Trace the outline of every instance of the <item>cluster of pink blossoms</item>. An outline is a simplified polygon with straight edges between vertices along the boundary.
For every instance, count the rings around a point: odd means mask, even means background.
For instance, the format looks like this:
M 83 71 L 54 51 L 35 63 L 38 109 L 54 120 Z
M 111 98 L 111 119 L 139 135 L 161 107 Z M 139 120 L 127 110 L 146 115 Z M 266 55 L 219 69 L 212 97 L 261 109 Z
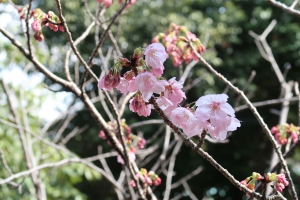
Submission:
M 247 188 L 253 191 L 255 190 L 255 185 L 256 181 L 265 182 L 265 183 L 269 183 L 273 182 L 275 184 L 275 188 L 278 192 L 282 192 L 285 187 L 289 185 L 289 183 L 286 179 L 285 174 L 281 174 L 269 173 L 265 174 L 264 177 L 259 174 L 259 173 L 254 172 L 253 171 L 252 176 L 247 177 L 245 180 L 241 181 L 241 184 L 245 185 Z M 249 196 L 248 193 L 247 196 Z
M 274 136 L 276 140 L 278 143 L 279 144 L 283 145 L 287 143 L 288 139 L 289 138 L 291 137 L 293 141 L 293 143 L 296 143 L 298 141 L 299 135 L 299 127 L 297 127 L 292 124 L 281 124 L 283 125 L 278 125 L 271 128 L 271 132 Z
M 154 185 L 157 186 L 161 184 L 161 180 L 159 176 L 158 178 L 158 175 L 154 174 L 156 173 L 152 171 L 147 172 L 147 170 L 143 168 L 141 168 L 139 173 L 135 175 L 137 179 L 138 179 L 142 176 L 147 184 L 150 186 Z M 130 185 L 133 187 L 137 186 L 136 185 L 134 181 L 135 180 L 131 180 Z
M 95 0 L 99 3 L 103 3 L 106 8 L 110 7 L 113 2 L 113 0 Z M 128 7 L 135 3 L 137 1 L 135 0 L 130 0 L 127 6 Z M 125 2 L 122 0 L 118 0 L 119 5 L 120 4 L 122 4 Z
M 265 175 L 265 177 L 268 183 L 269 182 L 273 182 L 275 184 L 275 188 L 278 192 L 282 192 L 285 187 L 289 185 L 289 183 L 286 179 L 285 174 L 278 174 L 278 175 L 274 173 L 267 173 L 267 175 Z
M 126 146 L 128 150 L 128 156 L 130 161 L 135 161 L 136 157 L 135 152 L 136 154 L 136 150 L 135 146 L 136 146 L 140 149 L 142 149 L 145 147 L 146 141 L 145 139 L 135 135 L 132 133 L 130 128 L 125 122 L 125 120 L 121 120 L 121 125 L 122 131 L 126 134 L 124 137 Z M 106 140 L 107 139 L 103 130 L 100 130 L 99 135 L 100 138 L 104 140 Z M 116 122 L 109 122 L 108 124 L 112 126 L 115 130 L 117 133 L 118 128 Z M 124 165 L 124 161 L 120 154 L 117 157 L 117 162 L 118 162 Z
M 175 77 L 165 80 L 162 76 L 164 69 L 164 63 L 168 56 L 163 45 L 159 43 L 153 43 L 144 50 L 140 48 L 136 49 L 130 61 L 125 58 L 119 58 L 118 62 L 113 66 L 109 73 L 99 80 L 98 87 L 104 90 L 110 90 L 116 87 L 121 93 L 136 92 L 136 95 L 130 101 L 129 107 L 131 111 L 136 112 L 138 115 L 146 117 L 150 115 L 152 107 L 151 100 L 155 99 L 157 104 L 176 126 L 180 127 L 188 137 L 199 135 L 205 128 L 208 132 L 213 138 L 223 140 L 226 138 L 228 131 L 233 131 L 240 126 L 240 121 L 235 118 L 234 110 L 227 102 L 228 97 L 226 94 L 212 95 L 207 95 L 199 98 L 196 102 L 196 106 L 192 108 L 188 108 L 179 106 L 183 99 L 186 98 L 185 93 L 182 91 L 184 80 L 176 81 Z M 120 77 L 120 66 L 132 67 L 132 70 L 126 72 L 123 77 Z M 145 60 L 143 56 L 145 54 Z
M 183 26 L 179 26 L 173 23 L 172 23 L 166 33 L 160 33 L 156 36 L 153 38 L 152 42 L 162 42 L 166 48 L 166 52 L 170 55 L 172 56 L 174 66 L 179 66 L 182 62 L 188 63 L 192 60 L 198 60 L 192 49 L 189 45 L 189 42 L 191 42 L 195 48 L 198 53 L 201 54 L 205 52 L 206 48 L 202 45 L 200 41 L 194 34 L 189 31 Z
M 47 15 L 46 13 L 45 13 L 40 9 L 35 9 L 31 12 L 31 16 L 35 19 L 34 20 L 31 24 L 31 27 L 34 32 L 34 39 L 40 42 L 44 39 L 44 36 L 42 32 L 42 28 L 46 26 L 47 27 L 56 32 L 59 30 L 62 32 L 64 32 L 64 28 L 58 16 L 55 15 L 52 11 L 48 11 Z

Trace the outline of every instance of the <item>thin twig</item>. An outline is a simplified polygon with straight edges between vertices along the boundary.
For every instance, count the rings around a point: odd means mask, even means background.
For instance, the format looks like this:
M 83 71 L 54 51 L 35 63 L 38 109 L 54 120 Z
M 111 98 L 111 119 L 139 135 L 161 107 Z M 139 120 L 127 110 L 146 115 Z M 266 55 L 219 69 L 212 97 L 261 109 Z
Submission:
M 86 125 L 80 128 L 80 129 L 77 127 L 72 130 L 67 136 L 62 139 L 61 144 L 64 145 L 72 138 L 79 134 L 80 134 L 89 128 L 89 126 L 87 123 Z
M 34 0 L 30 0 L 29 3 L 28 9 L 27 12 L 25 21 L 26 27 L 26 32 L 27 42 L 27 46 L 29 53 L 30 57 L 32 54 L 32 48 L 30 36 L 29 25 L 29 20 L 31 13 L 31 9 L 33 1 Z
M 193 200 L 198 200 L 198 198 L 194 195 L 186 181 L 182 181 L 184 182 L 182 184 L 184 188 L 187 193 L 188 196 Z
M 295 82 L 294 89 L 298 99 L 298 126 L 300 126 L 300 97 L 299 86 L 298 82 Z
M 251 73 L 251 74 L 247 81 L 247 84 L 245 84 L 242 90 L 244 92 L 245 92 L 250 84 L 253 80 L 256 75 L 256 71 L 252 70 Z M 241 98 L 241 96 L 238 96 L 236 102 L 235 103 L 235 107 L 238 105 Z
M 64 159 L 58 162 L 41 164 L 42 165 L 37 166 L 26 171 L 20 172 L 0 181 L 0 185 L 6 184 L 7 183 L 15 179 L 25 176 L 29 175 L 37 171 L 39 171 L 43 169 L 55 167 L 59 167 L 67 164 L 74 163 L 81 163 L 86 164 L 93 161 L 98 160 L 101 155 L 100 155 L 89 158 L 81 159 L 80 158 L 76 158 Z M 124 189 L 117 184 L 117 182 L 110 177 L 103 169 L 99 168 L 96 170 L 99 172 L 112 183 L 114 184 L 114 186 L 124 193 Z
M 294 0 L 293 4 L 289 7 L 293 9 L 294 9 L 295 5 L 296 6 L 298 2 L 298 0 Z
M 300 17 L 300 11 L 296 10 L 292 7 L 289 7 L 282 3 L 275 0 L 266 0 L 266 1 L 275 6 L 282 9 L 282 10 L 294 15 L 298 17 Z
M 9 166 L 8 165 L 6 161 L 4 153 L 0 147 L 0 151 L 2 162 L 5 168 L 11 177 L 12 174 L 13 176 L 13 173 Z
M 285 99 L 285 98 L 269 100 L 258 102 L 252 103 L 254 107 L 261 107 L 271 105 L 273 105 L 285 102 L 286 101 L 294 102 L 298 102 L 298 97 L 291 97 L 293 98 Z M 246 105 L 242 105 L 234 108 L 235 112 L 238 112 L 249 108 L 247 104 Z
M 198 174 L 203 170 L 203 167 L 199 167 L 197 168 L 193 171 L 179 180 L 179 181 L 176 182 L 171 185 L 171 189 L 173 189 L 180 186 L 183 182 L 185 182 L 194 177 Z
M 164 121 L 160 119 L 154 119 L 150 120 L 147 120 L 139 122 L 134 123 L 130 125 L 130 127 L 131 129 L 136 128 L 138 127 L 147 125 L 160 124 L 164 123 Z
M 203 130 L 199 138 L 198 145 L 197 143 L 196 149 L 201 148 L 202 144 L 203 145 L 205 137 L 206 137 L 207 133 L 206 129 L 203 129 Z
M 166 184 L 166 187 L 164 195 L 164 200 L 168 200 L 170 195 L 171 189 L 172 180 L 173 172 L 175 164 L 176 157 L 182 145 L 183 141 L 181 140 L 179 140 L 176 145 L 172 153 L 168 169 Z
M 71 54 L 72 48 L 69 48 L 69 49 L 66 54 L 64 69 L 65 69 L 65 74 L 68 81 L 73 82 L 73 81 L 70 74 L 69 69 L 69 58 Z M 93 27 L 94 27 L 95 23 L 96 22 L 92 22 L 82 34 L 81 36 L 77 38 L 74 42 L 74 46 L 76 46 L 87 37 Z M 79 81 L 76 81 L 76 85 L 77 83 Z

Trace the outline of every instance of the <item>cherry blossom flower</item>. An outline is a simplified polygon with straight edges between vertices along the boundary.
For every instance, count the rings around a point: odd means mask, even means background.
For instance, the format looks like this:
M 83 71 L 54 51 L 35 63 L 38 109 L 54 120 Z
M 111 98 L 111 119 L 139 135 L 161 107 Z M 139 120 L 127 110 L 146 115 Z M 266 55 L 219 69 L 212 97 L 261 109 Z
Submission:
M 225 94 L 219 94 L 217 95 L 207 95 L 199 98 L 196 102 L 197 108 L 195 114 L 196 118 L 201 122 L 206 122 L 205 128 L 207 128 L 209 133 L 212 138 L 216 139 L 225 140 L 227 135 L 227 132 L 236 130 L 237 127 L 240 127 L 240 121 L 235 118 L 234 111 L 232 107 L 227 103 L 228 96 Z
M 103 3 L 106 8 L 110 7 L 110 5 L 114 2 L 111 0 L 97 0 L 98 3 L 102 3 L 103 1 Z
M 286 179 L 285 174 L 279 174 L 271 173 L 267 173 L 266 175 L 265 173 L 265 177 L 268 182 L 274 182 L 275 184 L 275 188 L 278 192 L 282 192 L 285 187 L 289 185 L 289 183 Z
M 126 94 L 128 92 L 136 92 L 137 90 L 137 88 L 135 84 L 135 77 L 133 77 L 133 78 L 129 80 L 125 78 L 121 77 L 120 79 L 120 83 L 118 84 L 116 88 L 119 90 L 120 90 L 121 93 Z
M 151 73 L 155 76 L 161 76 L 163 73 L 164 67 L 157 68 L 151 67 L 150 66 Z
M 177 108 L 178 108 L 178 105 L 174 105 L 174 104 L 171 106 L 167 107 L 164 111 L 164 112 L 166 116 L 170 116 L 172 111 Z
M 199 110 L 202 114 L 203 112 L 203 120 L 207 120 L 211 118 L 214 118 L 219 119 L 219 118 L 224 116 L 224 114 L 230 115 L 230 116 L 234 117 L 234 110 L 231 106 L 231 105 L 227 103 L 228 96 L 225 94 L 214 94 L 212 95 L 208 95 L 200 97 L 196 102 L 197 107 L 198 106 L 197 110 Z
M 147 47 L 144 52 L 146 64 L 147 65 L 151 67 L 151 70 L 154 75 L 158 76 L 162 75 L 162 73 L 164 69 L 163 63 L 165 62 L 166 58 L 168 58 L 168 54 L 166 53 L 165 48 L 161 43 L 153 43 Z
M 153 93 L 155 93 L 159 94 L 165 90 L 165 88 L 164 86 L 168 84 L 167 81 L 163 80 L 157 80 L 157 79 L 152 73 L 148 72 L 145 72 L 138 74 L 137 78 L 136 76 L 135 84 L 138 89 L 142 92 L 142 96 L 145 101 L 148 101 L 151 97 Z
M 170 106 L 174 105 L 173 104 L 170 100 L 163 96 L 159 97 L 156 99 L 156 102 L 161 109 L 162 110 L 164 110 Z
M 192 125 L 195 118 L 194 114 L 188 109 L 183 107 L 179 107 L 175 109 L 171 112 L 170 116 L 171 121 L 177 126 L 182 128 L 185 129 Z
M 130 186 L 135 187 L 136 185 L 134 180 L 131 180 L 130 182 Z
M 178 107 L 173 110 L 169 116 L 172 122 L 177 126 L 183 129 L 183 131 L 189 138 L 196 135 L 200 134 L 203 130 L 204 124 L 204 122 L 199 122 L 194 115 L 190 109 L 181 107 Z
M 140 94 L 137 94 L 135 97 L 130 100 L 130 104 L 129 107 L 132 112 L 136 112 L 139 116 L 144 116 L 146 117 L 150 115 L 151 111 L 151 105 L 147 105 L 145 101 L 143 99 Z
M 289 183 L 286 179 L 285 174 L 279 174 L 278 173 L 277 178 L 275 185 L 275 189 L 279 192 L 282 192 L 285 187 L 289 185 Z
M 135 153 L 131 151 L 128 151 L 127 155 L 128 154 L 129 161 L 133 161 L 131 162 L 135 161 L 136 157 Z M 117 162 L 118 162 L 124 165 L 125 164 L 123 159 L 121 155 L 119 153 L 117 157 Z
M 146 141 L 144 138 L 138 138 L 137 144 L 138 148 L 143 149 L 145 147 Z
M 293 143 L 295 143 L 298 141 L 299 131 L 299 127 L 295 126 L 292 124 L 285 124 L 287 123 L 279 125 L 278 125 L 271 128 L 271 132 L 274 136 L 278 144 L 283 145 L 285 145 L 290 137 L 291 138 L 292 138 Z
M 41 24 L 39 20 L 35 20 L 31 23 L 31 27 L 33 31 L 38 32 L 36 31 L 41 31 L 42 27 L 41 28 Z
M 185 93 L 181 90 L 183 87 L 184 80 L 182 79 L 178 81 L 175 80 L 175 77 L 174 77 L 169 80 L 168 81 L 168 86 L 164 87 L 167 89 L 164 92 L 165 97 L 167 97 L 173 104 L 177 104 L 181 102 L 182 102 L 183 98 L 187 98 L 186 97 Z
M 116 87 L 120 82 L 120 76 L 118 72 L 116 73 L 113 72 L 113 70 L 110 70 L 109 73 L 101 78 L 98 83 L 98 88 L 105 90 L 110 90 Z

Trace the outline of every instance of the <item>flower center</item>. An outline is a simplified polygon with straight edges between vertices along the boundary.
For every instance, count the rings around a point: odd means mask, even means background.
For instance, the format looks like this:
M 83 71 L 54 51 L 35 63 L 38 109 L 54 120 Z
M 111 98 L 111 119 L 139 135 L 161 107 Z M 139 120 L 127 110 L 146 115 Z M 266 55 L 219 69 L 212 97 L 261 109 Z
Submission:
M 213 102 L 211 105 L 211 107 L 213 111 L 220 110 L 220 102 Z

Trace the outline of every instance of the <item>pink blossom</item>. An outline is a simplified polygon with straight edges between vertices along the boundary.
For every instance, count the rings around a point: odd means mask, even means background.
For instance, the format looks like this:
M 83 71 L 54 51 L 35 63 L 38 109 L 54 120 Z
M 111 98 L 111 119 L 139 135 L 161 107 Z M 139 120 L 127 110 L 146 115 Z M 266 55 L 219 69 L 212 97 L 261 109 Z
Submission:
M 218 94 L 214 95 L 208 95 L 200 97 L 196 102 L 197 107 L 198 106 L 197 110 L 204 114 L 202 115 L 204 120 L 207 120 L 211 118 L 215 118 L 218 119 L 225 114 L 229 115 L 233 117 L 235 116 L 234 114 L 234 110 L 231 106 L 231 105 L 227 103 L 228 96 L 225 94 Z
M 58 27 L 61 32 L 62 32 L 66 31 L 64 30 L 64 26 L 60 25 Z
M 150 67 L 151 73 L 155 76 L 161 76 L 163 74 L 164 66 L 163 66 L 159 68 L 156 68 Z
M 160 75 L 163 73 L 159 74 L 164 70 L 164 68 L 163 64 L 168 56 L 168 55 L 165 50 L 165 47 L 160 43 L 153 43 L 146 48 L 144 53 L 145 57 L 146 65 L 150 66 L 154 71 L 155 73 L 159 73 L 157 74 Z
M 148 72 L 144 72 L 139 74 L 138 74 L 137 78 L 136 76 L 135 84 L 138 89 L 142 92 L 142 96 L 145 101 L 148 101 L 151 97 L 153 93 L 155 93 L 159 94 L 165 90 L 164 84 L 165 86 L 167 83 L 167 81 L 163 80 L 157 80 L 157 79 L 152 73 Z
M 99 3 L 103 2 L 105 7 L 107 8 L 110 7 L 111 3 L 112 5 L 112 0 L 97 0 L 98 4 Z
M 234 118 L 234 111 L 232 107 L 226 102 L 229 97 L 225 94 L 221 94 L 217 95 L 207 95 L 199 98 L 196 102 L 197 108 L 195 114 L 196 118 L 201 122 L 205 122 L 206 124 L 205 128 L 207 128 L 209 133 L 211 137 L 216 139 L 225 140 L 227 135 L 227 132 L 236 130 L 237 127 L 240 127 L 240 121 Z
M 173 105 L 173 104 L 170 100 L 163 96 L 159 97 L 156 99 L 156 101 L 158 105 L 161 109 L 162 110 L 164 110 L 168 107 Z
M 31 27 L 33 31 L 38 32 L 36 31 L 41 31 L 42 27 L 41 28 L 41 24 L 39 20 L 35 20 L 31 23 Z
M 104 140 L 106 140 L 107 139 L 105 134 L 103 130 L 102 129 L 99 133 L 99 137 Z
M 282 192 L 285 187 L 289 185 L 289 183 L 286 179 L 285 174 L 280 174 L 276 175 L 275 189 L 279 192 Z
M 160 185 L 162 181 L 161 180 L 158 176 L 153 182 L 155 186 L 156 186 Z
M 128 154 L 129 161 L 133 162 L 134 160 L 135 162 L 136 157 L 135 153 L 131 152 L 133 151 L 128 151 L 127 155 Z M 119 153 L 117 157 L 117 162 L 118 162 L 124 165 L 124 161 L 121 155 Z
M 50 22 L 49 27 L 49 28 L 55 32 L 57 32 L 59 28 L 58 25 L 52 24 Z
M 137 144 L 138 148 L 143 149 L 145 147 L 146 141 L 144 138 L 139 138 Z
M 132 112 L 136 112 L 139 116 L 144 116 L 146 117 L 150 115 L 151 111 L 151 105 L 147 105 L 145 101 L 142 98 L 140 94 L 137 95 L 133 98 L 130 100 L 130 104 L 129 107 Z
M 171 112 L 169 115 L 170 120 L 171 118 L 172 123 L 179 127 L 180 128 L 182 128 L 183 132 L 190 138 L 196 135 L 198 135 L 202 132 L 204 127 L 205 127 L 205 122 L 198 121 L 193 112 L 188 108 L 178 107 L 171 111 Z
M 171 53 L 171 54 L 173 58 L 172 57 L 173 64 L 176 68 L 177 67 L 184 61 L 181 56 L 181 53 L 179 53 L 175 51 L 174 51 L 172 52 Z
M 110 90 L 116 87 L 120 82 L 120 77 L 119 73 L 115 73 L 114 75 L 112 70 L 110 70 L 109 73 L 101 78 L 98 83 L 98 88 L 105 90 Z
M 165 115 L 168 116 L 169 116 L 174 109 L 178 108 L 178 105 L 174 105 L 174 104 L 171 106 L 167 107 L 164 111 Z
M 130 186 L 135 187 L 136 185 L 134 180 L 131 180 L 130 182 Z
M 177 107 L 179 108 L 175 108 L 171 113 L 169 117 L 173 123 L 174 124 L 179 127 L 183 129 L 187 129 L 196 124 L 194 123 L 196 120 L 196 119 L 194 115 L 189 109 L 182 107 Z
M 128 92 L 136 92 L 137 90 L 137 88 L 135 84 L 135 77 L 132 78 L 134 79 L 128 80 L 125 78 L 121 77 L 120 79 L 120 83 L 118 84 L 116 88 L 119 90 L 120 90 L 121 93 L 126 94 Z
M 34 39 L 40 42 L 44 40 L 44 36 L 41 31 L 37 31 L 36 33 L 35 31 L 34 38 Z
M 168 86 L 166 86 L 166 89 L 164 93 L 165 97 L 167 97 L 173 104 L 177 104 L 181 102 L 184 99 L 182 98 L 186 98 L 185 93 L 181 90 L 183 87 L 184 80 L 182 79 L 178 81 L 175 80 L 175 77 L 174 77 L 169 80 L 168 81 Z
M 196 135 L 198 135 L 202 133 L 203 131 L 204 123 L 202 123 L 196 120 L 193 120 L 191 124 L 191 125 L 186 128 L 183 129 L 183 132 L 190 138 Z
M 294 131 L 291 132 L 291 136 L 294 144 L 295 143 L 298 141 L 298 134 Z
M 135 78 L 134 73 L 133 71 L 129 71 L 124 74 L 124 79 L 122 76 L 120 82 L 117 86 L 116 88 L 121 91 L 121 93 L 127 94 L 125 93 L 129 92 L 136 92 L 137 90 L 137 88 L 135 84 Z

